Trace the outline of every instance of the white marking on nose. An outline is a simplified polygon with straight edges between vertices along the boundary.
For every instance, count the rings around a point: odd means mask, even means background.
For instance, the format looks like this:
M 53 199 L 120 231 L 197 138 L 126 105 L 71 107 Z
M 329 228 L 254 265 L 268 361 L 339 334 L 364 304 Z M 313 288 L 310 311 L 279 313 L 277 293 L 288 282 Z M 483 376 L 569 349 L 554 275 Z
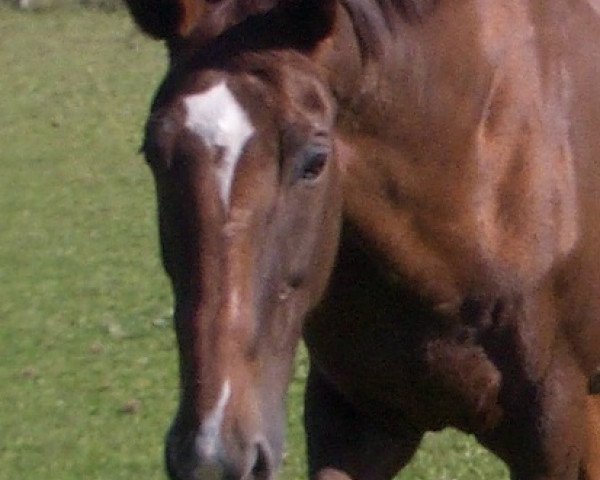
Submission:
M 222 424 L 226 407 L 231 395 L 231 389 L 229 379 L 222 386 L 220 395 L 216 404 L 206 417 L 202 426 L 201 432 L 196 441 L 196 448 L 201 457 L 207 460 L 214 460 L 219 446 L 220 431 Z
M 240 317 L 241 307 L 241 300 L 239 290 L 238 288 L 234 288 L 232 292 L 231 291 L 231 296 L 229 300 L 229 304 L 230 314 L 234 319 Z
M 221 82 L 205 92 L 188 96 L 184 100 L 187 114 L 185 122 L 185 127 L 201 138 L 207 147 L 219 154 L 218 150 L 222 150 L 222 157 L 218 161 L 216 173 L 221 199 L 225 207 L 229 208 L 231 187 L 236 166 L 245 145 L 255 131 L 246 113 L 237 101 L 225 83 Z

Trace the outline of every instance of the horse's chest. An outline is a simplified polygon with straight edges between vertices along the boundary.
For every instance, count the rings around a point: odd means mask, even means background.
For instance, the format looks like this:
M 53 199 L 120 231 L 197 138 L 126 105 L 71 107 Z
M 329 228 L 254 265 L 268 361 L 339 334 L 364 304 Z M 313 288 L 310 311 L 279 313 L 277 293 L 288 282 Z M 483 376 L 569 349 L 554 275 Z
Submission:
M 347 396 L 357 404 L 378 405 L 383 415 L 388 416 L 399 411 L 417 425 L 430 430 L 450 425 L 474 431 L 484 430 L 494 425 L 499 418 L 498 398 L 501 386 L 501 374 L 485 348 L 478 340 L 483 326 L 449 325 L 436 314 L 379 275 L 376 264 L 356 251 L 345 248 L 333 277 L 330 291 L 321 308 L 307 324 L 305 335 L 312 357 Z
M 484 430 L 495 425 L 501 412 L 498 405 L 498 398 L 501 386 L 501 374 L 489 358 L 483 348 L 475 344 L 463 343 L 451 338 L 416 338 L 409 332 L 393 331 L 389 326 L 374 320 L 374 324 L 368 328 L 341 328 L 307 329 L 307 342 L 313 358 L 348 398 L 359 406 L 370 407 L 386 416 L 398 411 L 411 422 L 425 429 L 438 429 L 449 425 L 474 431 Z M 359 319 L 346 319 L 352 322 Z

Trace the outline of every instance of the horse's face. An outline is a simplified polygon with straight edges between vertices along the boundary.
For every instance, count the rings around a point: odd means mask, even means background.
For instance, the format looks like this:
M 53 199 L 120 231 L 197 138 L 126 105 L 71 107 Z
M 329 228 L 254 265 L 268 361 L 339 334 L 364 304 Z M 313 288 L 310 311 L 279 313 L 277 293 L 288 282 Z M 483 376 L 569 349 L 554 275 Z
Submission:
M 249 73 L 196 72 L 184 81 L 166 82 L 148 123 L 145 153 L 154 173 L 157 189 L 163 262 L 173 284 L 176 302 L 175 323 L 180 352 L 181 399 L 177 414 L 167 438 L 167 463 L 171 478 L 186 480 L 211 476 L 219 478 L 267 479 L 274 475 L 281 457 L 283 438 L 284 397 L 304 317 L 324 291 L 335 255 L 341 212 L 338 171 L 332 137 L 334 103 L 320 82 L 300 68 L 278 68 L 276 72 L 259 69 Z

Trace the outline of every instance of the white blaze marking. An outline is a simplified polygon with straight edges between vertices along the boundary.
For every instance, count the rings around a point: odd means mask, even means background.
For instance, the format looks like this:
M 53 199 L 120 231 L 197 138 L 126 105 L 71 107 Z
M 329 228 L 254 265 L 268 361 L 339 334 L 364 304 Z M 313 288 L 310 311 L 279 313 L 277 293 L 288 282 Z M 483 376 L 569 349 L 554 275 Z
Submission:
M 222 387 L 220 396 L 215 406 L 207 416 L 202 426 L 201 434 L 197 437 L 196 444 L 197 448 L 202 457 L 206 459 L 211 459 L 215 457 L 217 452 L 220 431 L 223 420 L 225 409 L 231 395 L 231 389 L 229 380 L 227 380 Z
M 186 128 L 200 137 L 209 149 L 222 150 L 222 156 L 216 170 L 217 180 L 222 201 L 226 208 L 229 206 L 231 186 L 237 162 L 246 143 L 255 131 L 247 115 L 223 81 L 205 92 L 188 96 L 184 100 L 187 113 L 185 124 Z

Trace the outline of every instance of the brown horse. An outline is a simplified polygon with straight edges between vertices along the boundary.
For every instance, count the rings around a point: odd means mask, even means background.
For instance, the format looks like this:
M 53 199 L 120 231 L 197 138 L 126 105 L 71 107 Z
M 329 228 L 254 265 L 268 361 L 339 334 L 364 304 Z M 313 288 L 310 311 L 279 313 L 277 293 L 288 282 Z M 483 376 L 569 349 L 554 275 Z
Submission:
M 137 23 L 148 33 L 167 40 L 171 67 L 154 100 L 143 147 L 156 179 L 163 261 L 174 287 L 176 329 L 180 350 L 180 407 L 167 438 L 167 466 L 172 479 L 272 479 L 282 457 L 284 401 L 295 349 L 303 333 L 312 362 L 305 397 L 310 476 L 318 480 L 389 479 L 409 461 L 425 432 L 451 426 L 470 432 L 507 463 L 515 480 L 600 480 L 600 403 L 589 389 L 600 360 L 600 4 L 598 0 L 184 0 L 127 0 Z

